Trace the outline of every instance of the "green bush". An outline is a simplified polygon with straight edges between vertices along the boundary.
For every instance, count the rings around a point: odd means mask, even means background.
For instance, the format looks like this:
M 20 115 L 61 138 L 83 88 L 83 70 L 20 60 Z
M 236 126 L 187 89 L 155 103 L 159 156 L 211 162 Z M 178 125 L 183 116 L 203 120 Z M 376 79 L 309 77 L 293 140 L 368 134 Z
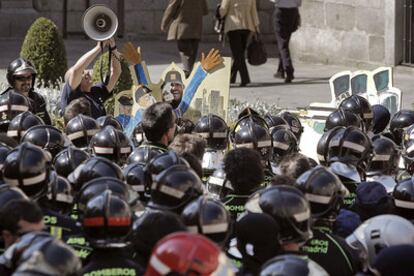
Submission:
M 121 57 L 120 59 L 122 71 L 121 75 L 115 87 L 112 92 L 113 96 L 105 102 L 105 109 L 108 114 L 113 114 L 114 108 L 114 103 L 115 95 L 120 92 L 131 89 L 132 84 L 132 80 L 127 61 Z M 96 61 L 93 68 L 93 81 L 96 83 L 101 81 L 101 66 L 102 68 L 102 76 L 104 79 L 108 70 L 108 52 L 99 57 Z
M 55 88 L 58 87 L 59 83 L 63 81 L 64 75 L 67 70 L 67 64 L 65 47 L 61 36 L 56 25 L 50 20 L 41 16 L 32 24 L 27 33 L 22 46 L 20 54 L 21 57 L 32 61 L 36 67 L 37 73 L 37 87 L 51 87 Z

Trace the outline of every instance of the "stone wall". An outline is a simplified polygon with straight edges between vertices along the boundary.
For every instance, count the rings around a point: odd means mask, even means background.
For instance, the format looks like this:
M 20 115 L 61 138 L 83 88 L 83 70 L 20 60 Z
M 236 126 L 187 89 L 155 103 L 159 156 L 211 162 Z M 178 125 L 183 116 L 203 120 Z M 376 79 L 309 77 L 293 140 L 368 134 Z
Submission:
M 302 26 L 292 39 L 293 51 L 299 59 L 306 61 L 339 64 L 348 64 L 363 67 L 367 65 L 388 64 L 398 64 L 400 48 L 396 50 L 396 32 L 397 26 L 395 21 L 396 7 L 396 2 L 403 2 L 399 0 L 305 0 L 301 9 L 302 21 Z
M 44 16 L 53 20 L 62 32 L 64 25 L 63 13 L 64 7 L 64 0 L 0 0 L 0 13 L 6 13 L 9 15 L 0 19 L 0 37 L 22 37 L 30 25 L 38 16 Z M 160 24 L 163 12 L 167 4 L 167 0 L 124 0 L 124 19 L 122 23 L 123 27 L 123 34 L 126 38 L 133 39 L 163 39 L 167 36 L 160 31 Z M 85 9 L 86 0 L 67 0 L 68 4 L 67 9 L 67 30 L 69 35 L 78 33 L 82 33 L 82 15 Z M 257 0 L 257 6 L 261 23 L 261 30 L 267 40 L 274 40 L 272 25 L 272 19 L 273 5 L 267 0 Z M 217 35 L 213 32 L 215 8 L 219 0 L 208 0 L 210 11 L 209 15 L 204 17 L 204 39 L 208 41 L 212 41 L 217 39 Z M 110 6 L 118 15 L 122 12 L 117 10 L 119 0 L 90 0 L 90 4 L 104 4 Z M 18 9 L 10 9 L 10 5 L 17 2 Z M 26 14 L 19 12 L 24 5 Z M 23 15 L 26 20 L 20 20 Z M 21 15 L 16 18 L 16 14 Z
M 126 20 L 125 31 L 125 36 L 136 37 L 165 38 L 165 34 L 161 33 L 160 28 L 160 24 L 163 13 L 166 6 L 166 0 L 144 0 L 136 1 L 126 0 L 125 5 L 125 16 Z M 257 4 L 261 25 L 261 30 L 268 39 L 273 39 L 271 17 L 273 11 L 273 7 L 269 1 L 270 0 L 257 0 Z M 213 32 L 215 10 L 217 3 L 221 2 L 217 0 L 208 0 L 209 7 L 210 11 L 208 15 L 203 18 L 203 40 L 212 41 L 217 39 L 217 35 Z
M 23 37 L 30 26 L 33 22 L 39 15 L 37 11 L 33 7 L 32 0 L 0 0 L 0 37 Z
M 347 64 L 363 67 L 367 65 L 399 64 L 402 58 L 402 0 L 303 0 L 303 5 L 300 10 L 302 17 L 302 27 L 292 36 L 292 50 L 294 58 L 305 61 L 338 64 Z M 17 37 L 23 37 L 31 23 L 39 16 L 44 16 L 52 19 L 62 31 L 64 26 L 63 19 L 64 0 L 0 0 L 0 38 Z M 99 3 L 108 5 L 119 14 L 118 7 L 119 1 L 124 1 L 124 20 L 120 23 L 122 32 L 124 37 L 131 40 L 151 39 L 162 40 L 167 36 L 160 31 L 161 18 L 168 0 L 90 0 L 91 5 Z M 68 0 L 66 29 L 70 35 L 78 34 L 82 35 L 82 15 L 85 8 L 86 0 Z M 268 0 L 257 0 L 261 31 L 266 42 L 274 42 L 272 13 L 274 5 Z M 217 36 L 213 31 L 215 7 L 221 0 L 208 0 L 210 11 L 209 15 L 204 17 L 204 41 L 217 41 Z

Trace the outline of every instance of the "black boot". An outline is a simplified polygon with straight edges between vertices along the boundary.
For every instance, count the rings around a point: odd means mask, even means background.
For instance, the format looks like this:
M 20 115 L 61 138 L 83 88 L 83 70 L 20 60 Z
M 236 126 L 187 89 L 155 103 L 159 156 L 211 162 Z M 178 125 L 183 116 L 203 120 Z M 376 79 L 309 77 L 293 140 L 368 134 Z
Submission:
M 294 78 L 294 75 L 292 74 L 288 74 L 285 79 L 285 83 L 291 83 Z

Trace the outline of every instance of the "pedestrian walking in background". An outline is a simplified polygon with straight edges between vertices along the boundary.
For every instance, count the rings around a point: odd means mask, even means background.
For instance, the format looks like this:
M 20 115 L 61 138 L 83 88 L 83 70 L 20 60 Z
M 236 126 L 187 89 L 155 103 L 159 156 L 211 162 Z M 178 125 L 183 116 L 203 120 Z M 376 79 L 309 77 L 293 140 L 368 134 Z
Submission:
M 300 20 L 299 7 L 301 6 L 302 0 L 270 0 L 275 3 L 274 16 L 274 22 L 276 38 L 279 54 L 279 64 L 277 72 L 274 75 L 274 77 L 279 78 L 284 78 L 286 83 L 290 83 L 294 78 L 294 69 L 290 55 L 289 44 L 292 33 L 296 31 L 300 24 Z
M 225 22 L 225 28 L 224 30 L 228 37 L 233 59 L 233 64 L 231 70 L 231 84 L 236 82 L 237 73 L 240 72 L 241 81 L 240 86 L 245 86 L 251 82 L 245 60 L 245 54 L 249 36 L 253 33 L 259 32 L 259 21 L 256 6 L 256 0 L 222 0 L 220 8 L 220 17 L 226 17 Z
M 161 24 L 161 31 L 165 32 L 168 28 L 168 35 L 167 40 L 176 40 L 186 78 L 190 75 L 197 56 L 199 42 L 202 34 L 202 26 L 203 16 L 208 15 L 208 6 L 206 0 L 169 0 L 169 3 L 164 13 Z

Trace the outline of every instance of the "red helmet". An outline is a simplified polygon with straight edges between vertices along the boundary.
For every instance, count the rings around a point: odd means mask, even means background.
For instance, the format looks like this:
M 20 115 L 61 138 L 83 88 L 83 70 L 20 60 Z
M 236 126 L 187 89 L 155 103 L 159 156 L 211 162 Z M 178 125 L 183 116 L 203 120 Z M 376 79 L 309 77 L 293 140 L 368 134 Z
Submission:
M 169 235 L 159 241 L 154 248 L 144 276 L 155 276 L 171 274 L 176 275 L 235 275 L 227 258 L 220 248 L 207 238 L 201 235 L 183 232 L 178 232 Z

